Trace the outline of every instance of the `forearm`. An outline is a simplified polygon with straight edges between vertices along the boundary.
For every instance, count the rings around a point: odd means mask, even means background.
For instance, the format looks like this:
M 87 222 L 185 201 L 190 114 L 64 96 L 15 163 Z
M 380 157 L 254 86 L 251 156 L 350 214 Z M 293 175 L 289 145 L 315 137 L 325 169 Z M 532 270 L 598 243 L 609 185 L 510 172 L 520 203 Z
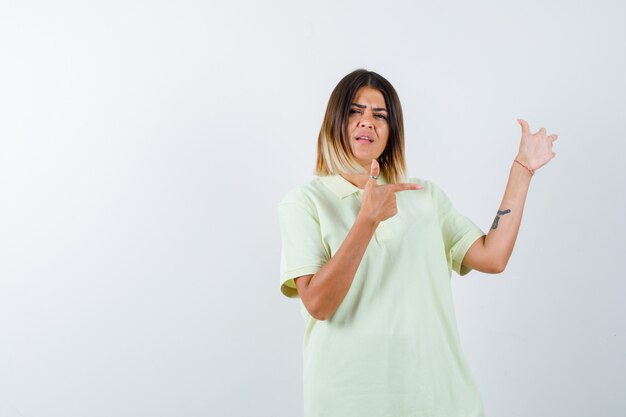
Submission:
M 514 162 L 511 168 L 506 188 L 499 208 L 496 216 L 487 235 L 484 239 L 484 244 L 486 255 L 490 259 L 493 272 L 501 272 L 505 267 L 512 253 L 513 249 L 519 230 L 526 198 L 532 176 L 529 171 L 517 163 Z
M 324 320 L 333 315 L 347 294 L 366 250 L 377 227 L 377 223 L 359 215 L 340 247 L 332 257 L 311 279 L 306 290 L 306 303 L 309 310 L 317 319 Z

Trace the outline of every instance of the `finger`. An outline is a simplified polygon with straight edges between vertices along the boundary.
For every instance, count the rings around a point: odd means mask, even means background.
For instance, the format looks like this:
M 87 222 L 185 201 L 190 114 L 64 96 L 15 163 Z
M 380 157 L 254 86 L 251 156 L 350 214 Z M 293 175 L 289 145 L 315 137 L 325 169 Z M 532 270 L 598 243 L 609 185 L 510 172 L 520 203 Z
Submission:
M 550 139 L 551 139 L 552 142 L 556 141 L 558 139 L 558 135 L 557 134 L 553 134 L 547 137 Z
M 373 159 L 371 164 L 370 173 L 370 177 L 368 181 L 368 183 L 372 183 L 372 185 L 377 184 L 377 180 L 371 177 L 379 178 L 378 177 L 380 173 L 380 168 L 379 164 L 376 159 Z
M 419 190 L 423 188 L 422 186 L 417 184 L 411 183 L 400 183 L 396 184 L 392 184 L 388 185 L 391 189 L 393 192 L 397 192 L 411 190 Z
M 542 127 L 542 128 L 539 129 L 539 131 L 537 131 L 537 134 L 540 134 L 545 135 L 546 133 L 546 129 Z
M 530 129 L 528 124 L 525 120 L 521 119 L 517 119 L 517 120 L 520 125 L 522 129 L 522 135 L 524 136 L 529 134 Z

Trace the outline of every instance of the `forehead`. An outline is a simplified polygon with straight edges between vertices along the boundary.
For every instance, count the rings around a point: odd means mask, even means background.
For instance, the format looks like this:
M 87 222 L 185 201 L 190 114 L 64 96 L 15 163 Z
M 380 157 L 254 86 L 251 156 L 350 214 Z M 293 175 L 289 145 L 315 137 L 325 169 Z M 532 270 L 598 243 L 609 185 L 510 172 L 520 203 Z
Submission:
M 382 108 L 385 107 L 385 100 L 382 92 L 377 89 L 365 86 L 358 89 L 355 95 L 353 102 L 359 104 L 369 105 L 373 107 L 378 107 Z

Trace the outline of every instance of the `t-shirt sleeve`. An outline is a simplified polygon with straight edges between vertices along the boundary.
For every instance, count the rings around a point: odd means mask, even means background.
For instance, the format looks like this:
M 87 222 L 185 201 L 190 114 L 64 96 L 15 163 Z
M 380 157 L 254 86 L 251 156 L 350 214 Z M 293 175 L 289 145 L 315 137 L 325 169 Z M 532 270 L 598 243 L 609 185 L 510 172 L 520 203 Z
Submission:
M 469 248 L 476 240 L 486 234 L 468 218 L 456 211 L 446 194 L 434 184 L 430 183 L 438 211 L 438 215 L 448 263 L 452 270 L 463 276 L 470 272 L 471 268 L 464 266 L 462 262 Z
M 319 219 L 313 206 L 305 201 L 289 196 L 278 205 L 278 213 L 282 243 L 280 275 L 280 287 L 283 294 L 288 297 L 298 297 L 294 278 L 305 275 L 314 274 L 327 262 L 329 257 L 322 240 Z

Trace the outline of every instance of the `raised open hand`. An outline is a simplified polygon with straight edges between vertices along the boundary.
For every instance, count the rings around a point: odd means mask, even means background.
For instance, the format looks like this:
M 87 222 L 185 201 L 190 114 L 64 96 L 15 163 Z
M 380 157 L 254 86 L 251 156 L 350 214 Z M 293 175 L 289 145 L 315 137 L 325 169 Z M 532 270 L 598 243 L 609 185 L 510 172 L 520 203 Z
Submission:
M 418 190 L 424 187 L 413 183 L 405 183 L 378 185 L 376 181 L 380 172 L 380 167 L 377 161 L 374 159 L 371 164 L 370 177 L 365 185 L 362 200 L 362 205 L 359 215 L 364 216 L 376 223 L 379 223 L 397 214 L 396 196 L 396 192 L 411 190 Z
M 534 133 L 530 133 L 530 129 L 528 123 L 522 119 L 517 119 L 522 129 L 522 134 L 519 151 L 516 159 L 523 164 L 529 169 L 534 171 L 540 168 L 549 162 L 556 155 L 552 150 L 553 142 L 559 137 L 555 134 L 547 135 L 545 127 Z

